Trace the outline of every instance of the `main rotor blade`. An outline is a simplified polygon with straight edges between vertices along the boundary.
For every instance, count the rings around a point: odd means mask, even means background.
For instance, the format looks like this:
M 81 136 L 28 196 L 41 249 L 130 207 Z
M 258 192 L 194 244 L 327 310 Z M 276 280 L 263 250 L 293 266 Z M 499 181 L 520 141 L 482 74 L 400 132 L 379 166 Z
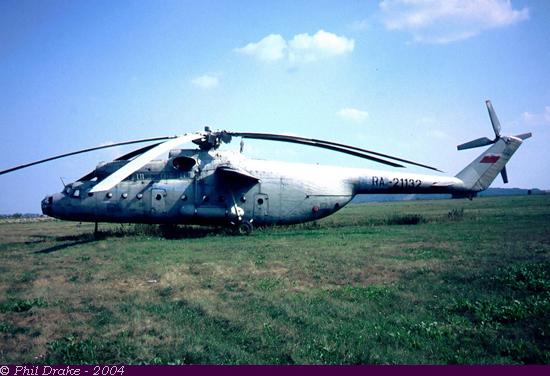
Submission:
M 59 155 L 37 161 L 32 162 L 14 167 L 6 170 L 0 171 L 0 175 L 1 175 L 21 169 L 35 165 L 58 159 L 74 155 L 93 151 L 108 148 L 119 146 L 145 142 L 172 139 L 178 136 L 168 136 L 166 137 L 162 137 L 143 139 L 123 142 L 106 145 L 90 148 L 80 150 Z
M 115 161 L 126 160 L 128 160 L 145 152 L 157 146 L 162 143 L 155 143 L 130 152 L 119 157 L 115 159 Z
M 240 132 L 225 132 L 230 135 L 244 138 L 286 142 L 306 145 L 318 147 L 340 152 L 362 158 L 370 160 L 387 165 L 395 167 L 404 167 L 403 165 L 372 156 L 361 152 L 350 150 L 352 148 L 346 148 L 332 143 L 319 140 L 309 139 L 293 136 L 275 134 Z
M 457 150 L 462 150 L 479 147 L 489 145 L 494 143 L 495 141 L 490 139 L 486 137 L 482 137 L 459 145 L 457 146 Z
M 369 150 L 348 145 L 327 141 L 322 140 L 312 139 L 314 141 L 346 148 L 363 152 L 375 155 L 382 157 L 391 159 L 410 164 L 422 167 L 440 172 L 444 172 L 431 166 L 412 161 L 397 157 Z
M 184 143 L 198 139 L 202 139 L 203 135 L 199 133 L 194 133 L 192 134 L 186 134 L 161 143 L 137 157 L 110 175 L 93 187 L 90 191 L 92 193 L 109 190 L 134 172 L 138 170 L 154 159 L 174 148 Z
M 123 155 L 115 159 L 115 161 L 128 160 L 147 151 L 160 144 L 161 143 L 154 143 L 156 144 L 149 145 L 133 151 Z M 82 177 L 77 180 L 78 181 L 87 181 L 92 179 L 97 176 L 96 175 L 96 171 L 94 168 L 94 170 Z
M 486 104 L 490 118 L 494 131 L 496 138 L 500 138 L 500 134 L 501 126 L 495 111 L 490 100 L 486 100 Z
M 292 136 L 272 134 L 254 133 L 238 133 L 236 132 L 231 135 L 240 136 L 246 138 L 259 138 L 280 141 L 302 143 L 313 146 L 321 147 L 349 154 L 381 163 L 391 165 L 397 167 L 405 167 L 401 165 L 365 154 L 370 154 L 385 158 L 392 159 L 397 161 L 419 166 L 441 172 L 439 169 L 412 161 L 373 151 L 348 145 L 338 143 L 329 141 Z M 359 151 L 359 154 L 352 152 L 354 151 Z M 291 139 L 296 141 L 290 141 Z

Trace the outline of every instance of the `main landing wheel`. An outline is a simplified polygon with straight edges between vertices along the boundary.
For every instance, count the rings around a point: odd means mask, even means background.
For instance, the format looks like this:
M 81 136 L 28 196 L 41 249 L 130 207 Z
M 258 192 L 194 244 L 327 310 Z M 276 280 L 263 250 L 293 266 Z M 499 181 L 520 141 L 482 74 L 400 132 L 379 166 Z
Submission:
M 234 225 L 233 230 L 233 234 L 243 236 L 241 235 L 245 235 L 247 236 L 251 234 L 253 230 L 253 224 L 248 221 L 244 221 Z

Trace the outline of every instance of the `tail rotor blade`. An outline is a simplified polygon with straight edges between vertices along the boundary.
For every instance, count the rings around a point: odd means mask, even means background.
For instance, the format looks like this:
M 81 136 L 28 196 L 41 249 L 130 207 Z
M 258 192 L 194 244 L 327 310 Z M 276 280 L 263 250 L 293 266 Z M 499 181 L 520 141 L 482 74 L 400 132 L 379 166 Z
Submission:
M 485 179 L 487 180 L 481 189 L 486 189 L 495 178 L 498 170 L 492 169 L 496 161 L 500 161 L 500 174 L 504 184 L 508 184 L 508 175 L 505 165 L 513 153 L 523 143 L 519 140 L 524 140 L 529 138 L 533 135 L 530 132 L 517 135 L 513 137 L 500 135 L 501 127 L 500 123 L 490 100 L 486 100 L 486 104 L 493 129 L 496 137 L 492 140 L 486 137 L 480 138 L 474 140 L 457 146 L 457 150 L 462 150 L 484 146 L 496 143 L 496 146 L 500 143 L 503 149 L 499 149 L 499 147 L 489 148 L 479 158 L 456 176 L 461 178 L 466 176 L 465 171 L 476 171 L 475 175 L 479 177 L 480 171 L 484 171 L 485 176 L 479 179 L 476 184 Z M 501 155 L 492 156 L 491 151 Z M 480 163 L 491 163 L 481 167 Z M 476 168 L 471 169 L 472 164 Z M 504 143 L 499 141 L 504 139 Z M 493 160 L 494 156 L 497 159 Z
M 522 140 L 524 140 L 530 138 L 532 135 L 532 133 L 530 132 L 526 133 L 524 133 L 519 135 L 513 136 Z
M 494 143 L 495 141 L 490 139 L 486 137 L 482 137 L 469 142 L 467 142 L 457 146 L 457 150 L 462 150 L 479 147 L 489 145 Z
M 500 173 L 501 173 L 502 179 L 503 179 L 503 183 L 506 184 L 508 183 L 508 179 L 506 167 L 503 167 L 503 168 Z
M 486 100 L 486 104 L 491 122 L 494 130 L 495 136 L 496 138 L 500 138 L 500 134 L 501 126 L 495 111 L 490 100 Z

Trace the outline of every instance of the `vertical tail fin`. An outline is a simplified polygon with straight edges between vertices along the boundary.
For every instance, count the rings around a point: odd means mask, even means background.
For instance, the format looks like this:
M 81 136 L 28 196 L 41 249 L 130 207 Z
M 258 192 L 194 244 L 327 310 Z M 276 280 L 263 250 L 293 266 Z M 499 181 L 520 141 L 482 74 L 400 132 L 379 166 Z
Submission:
M 493 140 L 486 137 L 476 139 L 457 146 L 457 150 L 462 150 L 489 145 L 493 145 L 483 153 L 458 174 L 455 176 L 464 182 L 463 190 L 476 192 L 487 189 L 492 182 L 496 177 L 500 173 L 505 184 L 508 183 L 508 177 L 505 165 L 524 140 L 531 137 L 531 133 L 520 134 L 513 137 L 507 136 L 500 136 L 501 126 L 491 102 L 487 100 L 486 105 L 495 135 Z
M 455 176 L 464 182 L 465 189 L 472 191 L 481 191 L 487 189 L 496 177 L 501 171 L 505 171 L 505 165 L 522 143 L 522 139 L 517 137 L 511 137 L 501 136 L 492 146 L 476 158 L 476 159 Z M 506 171 L 503 175 L 507 178 Z

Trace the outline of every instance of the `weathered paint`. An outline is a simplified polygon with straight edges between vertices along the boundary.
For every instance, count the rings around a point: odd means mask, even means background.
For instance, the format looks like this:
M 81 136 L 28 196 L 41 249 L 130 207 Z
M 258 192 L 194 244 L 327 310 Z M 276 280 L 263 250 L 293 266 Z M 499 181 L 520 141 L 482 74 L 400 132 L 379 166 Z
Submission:
M 242 219 L 257 224 L 290 224 L 314 220 L 330 215 L 349 203 L 356 194 L 383 193 L 451 193 L 465 196 L 487 188 L 521 144 L 522 140 L 512 137 L 502 137 L 455 177 L 406 173 L 399 170 L 387 171 L 348 168 L 247 159 L 240 154 L 215 150 L 207 151 L 194 150 L 172 151 L 168 160 L 149 162 L 107 191 L 95 191 L 101 180 L 106 178 L 112 171 L 129 162 L 115 162 L 116 166 L 110 164 L 98 166 L 97 173 L 99 181 L 78 181 L 68 185 L 63 192 L 48 196 L 42 202 L 43 213 L 57 218 L 78 221 L 190 224 L 228 224 Z M 189 171 L 180 171 L 174 168 L 173 160 L 179 156 L 193 157 L 198 163 Z M 236 180 L 216 172 L 220 167 L 236 172 Z M 491 156 L 493 163 L 487 163 L 487 156 Z M 242 180 L 237 172 L 242 171 Z

